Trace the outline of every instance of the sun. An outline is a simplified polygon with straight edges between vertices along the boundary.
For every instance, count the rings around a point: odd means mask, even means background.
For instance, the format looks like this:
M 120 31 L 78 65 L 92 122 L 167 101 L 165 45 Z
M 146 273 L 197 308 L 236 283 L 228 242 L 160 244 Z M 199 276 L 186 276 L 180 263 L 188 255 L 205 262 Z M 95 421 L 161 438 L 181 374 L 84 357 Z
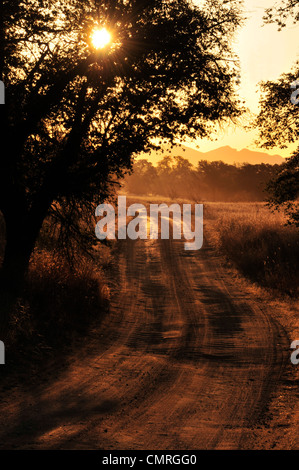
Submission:
M 98 29 L 94 30 L 91 36 L 91 40 L 93 45 L 96 49 L 102 49 L 106 46 L 111 42 L 111 35 L 107 29 L 105 28 L 101 28 L 103 29 Z

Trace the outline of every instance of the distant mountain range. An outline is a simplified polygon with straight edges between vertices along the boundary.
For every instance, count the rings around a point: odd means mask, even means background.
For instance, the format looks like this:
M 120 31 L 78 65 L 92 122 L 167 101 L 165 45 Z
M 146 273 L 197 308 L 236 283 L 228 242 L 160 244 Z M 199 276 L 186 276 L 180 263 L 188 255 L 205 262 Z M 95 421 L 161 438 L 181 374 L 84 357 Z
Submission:
M 157 152 L 152 152 L 149 154 L 143 154 L 138 157 L 140 158 L 145 158 L 155 164 L 167 155 L 176 156 L 180 156 L 187 159 L 196 167 L 198 160 L 217 161 L 222 161 L 228 164 L 241 163 L 260 164 L 262 163 L 274 165 L 283 163 L 285 159 L 278 155 L 272 155 L 262 152 L 252 151 L 247 149 L 243 149 L 239 151 L 229 146 L 224 146 L 208 152 L 202 152 L 185 146 L 170 149 L 164 148 L 164 152 L 161 151 Z

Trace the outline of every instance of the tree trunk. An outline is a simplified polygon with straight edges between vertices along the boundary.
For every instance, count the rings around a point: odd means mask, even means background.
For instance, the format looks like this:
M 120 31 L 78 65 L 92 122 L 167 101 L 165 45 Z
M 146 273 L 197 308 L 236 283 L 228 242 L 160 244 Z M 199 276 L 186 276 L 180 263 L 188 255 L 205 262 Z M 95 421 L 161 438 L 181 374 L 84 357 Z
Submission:
M 22 293 L 31 255 L 34 249 L 37 238 L 44 218 L 41 213 L 38 218 L 37 215 L 33 218 L 27 215 L 21 216 L 15 211 L 12 216 L 4 216 L 6 224 L 6 243 L 3 261 L 0 274 L 0 341 L 7 336 L 10 317 L 17 300 Z

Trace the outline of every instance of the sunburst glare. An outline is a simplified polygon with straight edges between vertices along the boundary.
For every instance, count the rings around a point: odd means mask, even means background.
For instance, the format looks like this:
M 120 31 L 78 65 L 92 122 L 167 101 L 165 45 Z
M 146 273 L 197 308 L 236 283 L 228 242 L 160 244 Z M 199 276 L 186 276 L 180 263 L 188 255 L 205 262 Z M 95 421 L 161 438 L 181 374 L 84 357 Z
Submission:
M 111 35 L 107 29 L 105 28 L 100 28 L 102 29 L 98 29 L 94 30 L 91 36 L 91 40 L 93 45 L 96 49 L 102 49 L 108 45 L 111 41 Z

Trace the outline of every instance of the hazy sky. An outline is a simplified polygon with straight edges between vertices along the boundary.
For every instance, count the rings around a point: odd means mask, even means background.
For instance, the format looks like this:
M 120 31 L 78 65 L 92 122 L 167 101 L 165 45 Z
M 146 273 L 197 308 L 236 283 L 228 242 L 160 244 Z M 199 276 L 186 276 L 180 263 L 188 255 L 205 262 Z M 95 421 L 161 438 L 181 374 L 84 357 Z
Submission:
M 270 79 L 277 79 L 282 73 L 290 71 L 296 60 L 299 60 L 299 25 L 292 25 L 279 32 L 276 25 L 263 25 L 262 18 L 264 14 L 265 8 L 272 6 L 276 0 L 244 0 L 245 14 L 248 18 L 244 26 L 240 29 L 235 41 L 235 50 L 239 56 L 241 65 L 241 74 L 240 97 L 246 101 L 246 105 L 252 112 L 258 112 L 259 92 L 258 82 Z M 187 143 L 194 148 L 198 143 L 200 151 L 208 151 L 221 146 L 228 145 L 237 149 L 248 148 L 252 150 L 258 149 L 253 143 L 256 137 L 256 133 L 231 128 L 231 129 L 221 133 L 217 141 L 200 140 L 195 143 Z M 296 145 L 284 150 L 277 148 L 269 150 L 261 150 L 273 154 L 277 153 L 283 156 L 288 156 L 291 149 L 295 149 Z

